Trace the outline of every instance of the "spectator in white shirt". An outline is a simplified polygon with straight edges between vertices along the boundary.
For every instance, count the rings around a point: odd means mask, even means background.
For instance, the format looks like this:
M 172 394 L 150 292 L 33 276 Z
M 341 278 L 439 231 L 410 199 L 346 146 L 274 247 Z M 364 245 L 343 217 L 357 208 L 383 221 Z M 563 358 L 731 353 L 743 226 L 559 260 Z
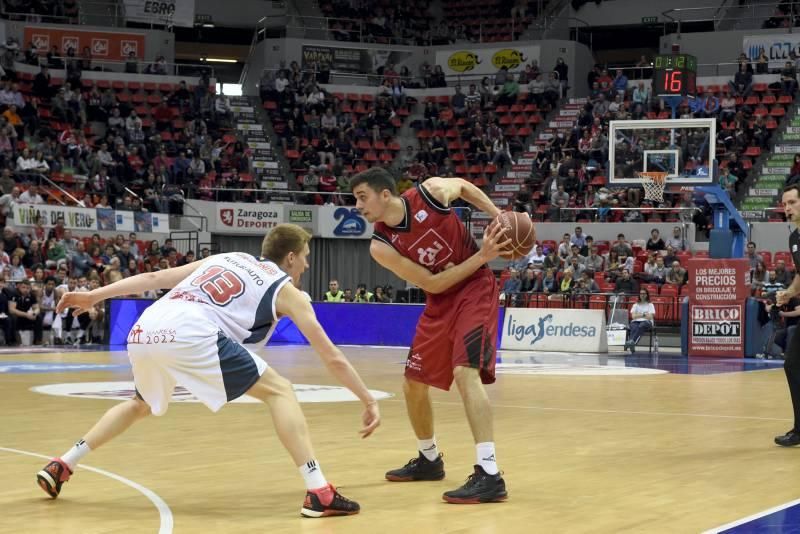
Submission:
M 673 235 L 665 241 L 667 246 L 671 245 L 675 251 L 681 251 L 686 250 L 686 244 L 685 240 L 682 235 L 681 227 L 675 226 L 673 229 Z
M 22 154 L 17 158 L 16 165 L 16 170 L 22 172 L 29 172 L 36 168 L 38 165 L 35 158 L 32 157 L 28 148 L 24 148 Z
M 215 113 L 217 117 L 226 118 L 229 116 L 231 110 L 229 100 L 227 96 L 221 93 L 216 97 L 214 104 L 215 104 Z
M 127 119 L 125 119 L 125 124 L 126 130 L 134 130 L 138 126 L 139 130 L 142 126 L 142 122 L 141 118 L 139 118 L 133 109 Z
M 49 171 L 50 169 L 49 165 L 45 159 L 43 154 L 41 151 L 37 151 L 34 160 L 34 165 L 33 170 L 37 172 L 45 173 Z
M 18 202 L 24 204 L 44 204 L 44 201 L 42 197 L 39 193 L 38 186 L 36 185 L 31 185 L 26 191 L 22 192 L 19 196 Z
M 632 353 L 635 352 L 635 346 L 639 341 L 643 333 L 651 331 L 654 324 L 655 310 L 654 306 L 650 301 L 649 291 L 645 288 L 641 288 L 639 292 L 639 299 L 631 308 L 630 312 L 631 316 L 629 340 L 625 344 L 625 349 L 630 349 Z

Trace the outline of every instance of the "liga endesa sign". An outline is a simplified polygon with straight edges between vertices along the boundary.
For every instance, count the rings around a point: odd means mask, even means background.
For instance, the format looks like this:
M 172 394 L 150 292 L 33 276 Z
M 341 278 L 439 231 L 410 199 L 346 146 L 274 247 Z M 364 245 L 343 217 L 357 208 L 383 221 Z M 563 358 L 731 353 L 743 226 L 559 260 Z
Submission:
M 744 357 L 744 303 L 750 294 L 749 275 L 750 268 L 748 259 L 692 259 L 688 261 L 689 289 L 689 340 L 688 347 L 690 356 L 717 356 Z
M 500 349 L 602 353 L 607 352 L 607 340 L 605 324 L 605 312 L 601 310 L 514 308 L 508 308 L 505 314 Z
M 29 27 L 24 27 L 24 42 L 33 42 L 41 54 L 50 51 L 53 46 L 58 46 L 60 54 L 65 56 L 69 48 L 75 49 L 75 56 L 80 56 L 85 46 L 90 48 L 92 56 L 97 59 L 122 60 L 127 59 L 131 51 L 137 59 L 144 57 L 145 49 L 145 35 L 140 33 L 105 32 L 91 31 L 75 29 L 76 27 Z

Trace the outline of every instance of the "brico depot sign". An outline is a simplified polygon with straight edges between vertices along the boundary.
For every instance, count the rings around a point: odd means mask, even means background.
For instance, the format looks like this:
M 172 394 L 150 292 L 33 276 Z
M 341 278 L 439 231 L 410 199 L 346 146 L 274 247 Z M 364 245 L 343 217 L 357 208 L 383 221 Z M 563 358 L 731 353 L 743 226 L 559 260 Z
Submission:
M 89 48 L 93 56 L 104 59 L 121 60 L 127 59 L 131 52 L 138 58 L 143 58 L 145 51 L 145 34 L 126 32 L 109 32 L 82 30 L 75 27 L 47 27 L 37 26 L 24 28 L 24 42 L 33 42 L 41 54 L 48 51 L 54 46 L 59 46 L 61 55 L 65 55 L 71 47 L 78 57 L 85 47 Z
M 714 259 L 698 258 L 689 260 L 687 268 L 689 277 L 688 287 L 689 303 L 688 330 L 688 348 L 690 356 L 744 357 L 744 303 L 750 294 L 749 275 L 749 261 L 745 259 Z
M 717 356 L 740 356 L 743 345 L 743 304 L 733 305 L 697 305 L 691 306 L 690 315 L 690 327 L 689 348 L 690 354 L 702 355 L 703 352 Z

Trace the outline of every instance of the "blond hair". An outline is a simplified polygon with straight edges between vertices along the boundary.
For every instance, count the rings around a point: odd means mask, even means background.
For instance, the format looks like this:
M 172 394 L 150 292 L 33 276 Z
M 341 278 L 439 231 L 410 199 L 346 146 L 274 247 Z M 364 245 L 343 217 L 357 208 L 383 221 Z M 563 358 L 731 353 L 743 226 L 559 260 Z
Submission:
M 265 237 L 262 243 L 261 252 L 261 256 L 275 263 L 281 263 L 291 251 L 297 254 L 301 254 L 305 246 L 311 240 L 312 235 L 304 229 L 294 224 L 284 223 L 275 226 Z

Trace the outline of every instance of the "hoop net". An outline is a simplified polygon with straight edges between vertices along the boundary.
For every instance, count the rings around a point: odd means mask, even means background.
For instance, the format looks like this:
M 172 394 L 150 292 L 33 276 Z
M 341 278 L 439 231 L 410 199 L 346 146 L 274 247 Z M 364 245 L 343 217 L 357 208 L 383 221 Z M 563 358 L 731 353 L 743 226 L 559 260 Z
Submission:
M 666 184 L 666 178 L 668 173 L 662 172 L 640 172 L 639 174 L 645 194 L 645 199 L 655 202 L 663 202 L 663 196 Z

